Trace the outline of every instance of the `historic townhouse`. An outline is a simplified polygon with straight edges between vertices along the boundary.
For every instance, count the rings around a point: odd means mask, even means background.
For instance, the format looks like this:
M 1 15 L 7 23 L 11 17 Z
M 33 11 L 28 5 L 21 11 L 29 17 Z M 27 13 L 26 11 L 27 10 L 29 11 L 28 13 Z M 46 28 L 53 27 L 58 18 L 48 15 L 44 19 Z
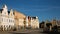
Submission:
M 13 11 L 12 8 L 9 12 L 7 6 L 5 5 L 4 4 L 1 10 L 0 8 L 0 27 L 4 30 L 8 30 L 6 29 L 10 28 L 14 26 L 14 20 L 15 22 L 14 17 Z
M 15 22 L 15 26 L 17 29 L 22 28 L 24 28 L 24 23 L 26 16 L 23 14 L 15 10 L 14 11 L 14 16 Z
M 31 28 L 39 28 L 39 21 L 37 16 L 35 17 L 31 17 Z
M 37 16 L 35 17 L 33 17 L 27 16 L 26 21 L 26 25 L 27 27 L 35 29 L 33 28 L 39 28 L 39 21 Z

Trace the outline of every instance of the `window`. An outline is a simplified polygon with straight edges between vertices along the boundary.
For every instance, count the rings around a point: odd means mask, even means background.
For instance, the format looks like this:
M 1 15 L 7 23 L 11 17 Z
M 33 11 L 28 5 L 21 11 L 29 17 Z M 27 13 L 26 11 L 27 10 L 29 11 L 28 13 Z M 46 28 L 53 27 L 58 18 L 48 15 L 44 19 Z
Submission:
M 11 21 L 12 23 L 12 20 Z
M 9 21 L 10 23 L 10 18 Z
M 9 22 L 12 22 L 10 23 L 15 22 L 13 20 L 9 19 Z
M 3 23 L 3 19 L 2 17 L 2 21 Z

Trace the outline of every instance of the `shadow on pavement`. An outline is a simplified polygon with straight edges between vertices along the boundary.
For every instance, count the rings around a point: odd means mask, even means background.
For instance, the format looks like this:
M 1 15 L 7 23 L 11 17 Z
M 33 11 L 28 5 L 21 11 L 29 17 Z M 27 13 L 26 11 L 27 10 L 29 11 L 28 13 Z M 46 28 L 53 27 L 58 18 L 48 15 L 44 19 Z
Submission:
M 15 34 L 29 34 L 27 33 L 22 33 L 14 32 L 10 32 L 8 33 Z
M 60 34 L 60 32 L 40 32 L 40 33 L 51 34 Z

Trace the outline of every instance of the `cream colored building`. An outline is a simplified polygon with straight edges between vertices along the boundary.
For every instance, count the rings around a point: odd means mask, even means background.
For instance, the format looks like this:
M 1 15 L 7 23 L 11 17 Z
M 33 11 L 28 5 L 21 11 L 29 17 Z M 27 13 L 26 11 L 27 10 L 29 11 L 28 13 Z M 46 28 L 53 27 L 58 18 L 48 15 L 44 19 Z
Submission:
M 37 16 L 35 17 L 31 17 L 31 28 L 39 28 L 39 21 Z
M 27 16 L 26 21 L 26 25 L 27 27 L 35 29 L 33 28 L 39 28 L 39 21 L 37 16 L 35 17 L 33 17 Z
M 14 26 L 14 20 L 15 22 L 14 17 L 13 10 L 11 9 L 9 13 L 8 10 L 8 9 L 6 5 L 3 5 L 2 9 L 0 9 L 0 28 L 1 26 L 3 30 L 8 30 L 6 29 L 10 28 Z

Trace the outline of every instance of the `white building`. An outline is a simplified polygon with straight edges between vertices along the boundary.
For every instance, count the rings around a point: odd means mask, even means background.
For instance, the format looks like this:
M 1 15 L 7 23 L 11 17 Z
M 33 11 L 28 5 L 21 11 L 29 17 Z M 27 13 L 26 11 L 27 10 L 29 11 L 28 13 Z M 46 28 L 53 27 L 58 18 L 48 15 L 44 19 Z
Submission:
M 39 21 L 37 16 L 35 17 L 31 17 L 31 28 L 39 28 Z
M 35 28 L 39 28 L 39 21 L 37 15 L 36 17 L 32 17 L 28 16 L 26 18 L 26 26 L 28 27 Z
M 0 8 L 0 27 L 3 27 L 3 30 L 7 30 L 10 26 L 10 28 L 14 26 L 14 16 L 12 8 L 9 12 L 7 6 L 5 5 L 4 4 L 1 10 Z

